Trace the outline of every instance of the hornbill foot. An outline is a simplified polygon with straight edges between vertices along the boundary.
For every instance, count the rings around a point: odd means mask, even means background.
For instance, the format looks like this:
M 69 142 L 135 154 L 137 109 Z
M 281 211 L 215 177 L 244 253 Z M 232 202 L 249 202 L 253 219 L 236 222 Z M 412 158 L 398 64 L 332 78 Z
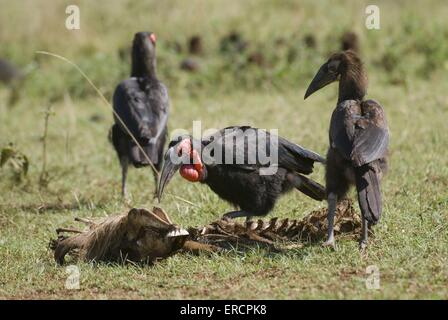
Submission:
M 132 195 L 131 195 L 126 192 L 127 193 L 122 194 L 122 200 L 124 204 L 130 206 L 132 202 Z
M 122 186 L 121 191 L 121 195 L 123 199 L 129 198 L 128 197 L 128 192 L 126 186 Z
M 246 217 L 247 220 L 250 220 L 251 215 L 245 211 L 231 211 L 233 212 L 229 212 L 223 215 L 222 219 L 227 220 L 242 217 Z
M 329 247 L 335 250 L 336 248 L 336 246 L 334 238 L 332 238 L 322 243 L 322 247 Z
M 152 199 L 153 201 L 157 199 L 157 202 L 160 203 L 160 199 L 158 197 L 158 191 L 156 190 L 153 194 L 153 198 Z
M 360 240 L 359 245 L 359 249 L 362 253 L 363 252 L 367 249 L 368 243 L 367 245 L 367 240 Z

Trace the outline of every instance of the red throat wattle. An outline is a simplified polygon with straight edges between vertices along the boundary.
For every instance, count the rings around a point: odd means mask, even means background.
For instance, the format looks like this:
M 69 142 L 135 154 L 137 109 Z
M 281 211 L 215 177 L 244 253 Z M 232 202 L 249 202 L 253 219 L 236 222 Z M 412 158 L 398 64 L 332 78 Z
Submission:
M 191 182 L 196 182 L 200 180 L 200 176 L 199 172 L 195 169 L 193 165 L 187 165 L 182 165 L 180 169 L 179 170 L 181 176 L 185 179 Z
M 177 149 L 178 155 L 184 154 L 188 154 L 193 161 L 193 164 L 183 164 L 179 170 L 181 176 L 185 179 L 191 182 L 196 182 L 202 179 L 204 167 L 199 154 L 196 150 L 192 148 L 191 140 L 187 139 L 182 140 Z

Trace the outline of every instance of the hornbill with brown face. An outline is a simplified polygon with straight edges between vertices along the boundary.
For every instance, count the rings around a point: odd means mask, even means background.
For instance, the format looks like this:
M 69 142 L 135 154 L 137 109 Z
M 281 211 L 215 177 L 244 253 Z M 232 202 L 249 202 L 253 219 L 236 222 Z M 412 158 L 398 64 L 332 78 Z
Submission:
M 380 104 L 373 100 L 365 100 L 367 85 L 367 76 L 362 62 L 356 53 L 350 50 L 334 54 L 329 59 L 319 70 L 306 91 L 305 99 L 316 91 L 333 82 L 339 80 L 339 93 L 337 105 L 332 114 L 329 133 L 330 144 L 327 155 L 326 172 L 326 189 L 328 200 L 328 238 L 324 245 L 334 246 L 334 236 L 333 225 L 336 206 L 338 200 L 345 196 L 350 186 L 355 184 L 358 196 L 358 200 L 362 215 L 362 235 L 360 241 L 360 249 L 365 248 L 367 244 L 368 228 L 379 221 L 382 210 L 382 202 L 380 186 L 380 181 L 387 168 L 387 158 L 389 139 L 389 132 L 384 111 Z
M 210 136 L 198 140 L 188 136 L 182 136 L 171 141 L 165 156 L 163 169 L 159 181 L 158 193 L 159 201 L 165 187 L 177 170 L 186 179 L 192 182 L 199 182 L 207 184 L 219 197 L 238 207 L 239 210 L 226 213 L 225 217 L 230 218 L 260 216 L 265 215 L 272 210 L 279 196 L 295 188 L 312 198 L 320 201 L 325 198 L 325 190 L 323 186 L 304 176 L 312 173 L 314 161 L 324 163 L 324 158 L 316 153 L 306 149 L 283 138 L 263 130 L 246 126 L 235 126 L 223 129 Z
M 157 172 L 161 167 L 163 156 L 163 149 L 166 141 L 169 106 L 169 99 L 166 87 L 158 79 L 156 73 L 156 35 L 151 32 L 137 32 L 134 37 L 132 51 L 132 62 L 131 77 L 118 84 L 113 97 L 114 118 L 115 122 L 111 129 L 110 137 L 119 159 L 122 169 L 122 195 L 126 196 L 126 180 L 129 163 L 138 168 L 151 165 L 157 180 Z

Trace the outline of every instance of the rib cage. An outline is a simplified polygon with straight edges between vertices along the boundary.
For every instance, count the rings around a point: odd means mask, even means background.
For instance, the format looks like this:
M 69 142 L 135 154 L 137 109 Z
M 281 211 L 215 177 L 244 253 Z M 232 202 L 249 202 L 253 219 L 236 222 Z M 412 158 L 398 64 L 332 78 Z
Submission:
M 243 246 L 244 247 L 256 245 L 258 243 L 264 245 L 273 246 L 278 249 L 284 247 L 278 243 L 293 242 L 300 246 L 305 242 L 315 242 L 325 238 L 328 226 L 326 221 L 327 209 L 314 210 L 301 220 L 284 218 L 286 219 L 273 218 L 267 221 L 260 219 L 256 221 L 249 221 L 245 223 L 241 223 L 234 220 L 219 220 L 205 226 L 197 228 L 189 228 L 190 240 L 208 244 L 227 249 L 233 247 Z M 346 199 L 339 202 L 337 209 L 335 220 L 335 235 L 355 236 L 360 233 L 361 227 L 361 219 L 353 207 L 351 200 Z

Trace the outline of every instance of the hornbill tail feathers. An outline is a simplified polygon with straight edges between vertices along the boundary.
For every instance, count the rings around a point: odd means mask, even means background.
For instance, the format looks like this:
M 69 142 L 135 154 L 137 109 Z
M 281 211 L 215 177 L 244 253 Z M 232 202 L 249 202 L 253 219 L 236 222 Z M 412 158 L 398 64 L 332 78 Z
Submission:
M 295 186 L 298 190 L 315 200 L 320 201 L 324 200 L 326 198 L 326 194 L 325 187 L 318 183 L 302 175 L 298 174 L 297 175 L 301 181 L 300 185 Z
M 359 205 L 364 218 L 371 223 L 376 224 L 379 220 L 381 215 L 382 209 L 382 199 L 381 194 L 379 177 L 374 168 L 367 164 L 360 167 L 355 168 L 356 187 L 357 189 Z

